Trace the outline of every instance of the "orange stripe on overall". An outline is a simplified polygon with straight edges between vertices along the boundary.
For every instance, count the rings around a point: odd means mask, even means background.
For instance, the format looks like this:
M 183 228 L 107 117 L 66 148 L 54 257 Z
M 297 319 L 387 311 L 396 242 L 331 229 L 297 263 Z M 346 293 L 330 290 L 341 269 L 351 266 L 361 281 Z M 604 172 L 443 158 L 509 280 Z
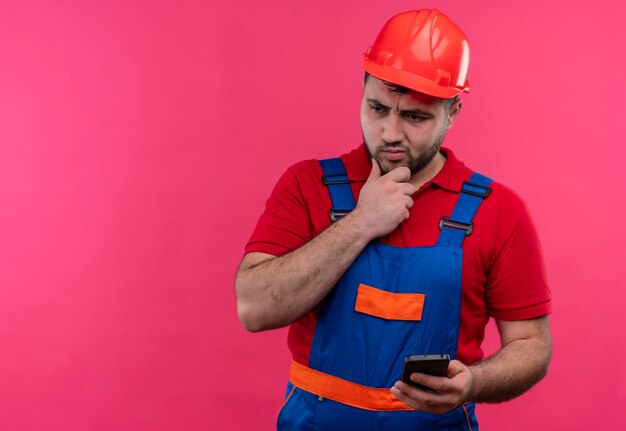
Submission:
M 294 361 L 291 366 L 289 379 L 294 386 L 319 396 L 348 405 L 367 410 L 382 411 L 413 410 L 390 393 L 390 388 L 376 388 L 360 385 L 307 367 Z

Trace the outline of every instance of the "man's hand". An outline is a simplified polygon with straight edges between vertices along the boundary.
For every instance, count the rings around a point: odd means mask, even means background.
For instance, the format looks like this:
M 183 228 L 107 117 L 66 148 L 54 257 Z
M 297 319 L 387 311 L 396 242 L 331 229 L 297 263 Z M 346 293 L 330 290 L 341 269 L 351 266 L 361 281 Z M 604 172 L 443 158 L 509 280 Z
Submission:
M 358 218 L 366 234 L 371 240 L 390 233 L 403 221 L 409 217 L 409 209 L 414 205 L 411 196 L 417 190 L 409 181 L 411 174 L 407 167 L 399 167 L 382 176 L 379 164 L 372 158 L 372 169 L 368 178 L 360 193 L 356 207 L 350 216 Z
M 448 377 L 439 377 L 418 373 L 414 373 L 410 376 L 412 381 L 429 387 L 436 392 L 431 392 L 420 389 L 408 384 L 398 381 L 391 389 L 391 393 L 408 406 L 416 410 L 437 414 L 447 413 L 468 401 L 473 381 L 473 377 L 468 367 L 456 360 L 452 360 L 449 365 L 448 370 Z

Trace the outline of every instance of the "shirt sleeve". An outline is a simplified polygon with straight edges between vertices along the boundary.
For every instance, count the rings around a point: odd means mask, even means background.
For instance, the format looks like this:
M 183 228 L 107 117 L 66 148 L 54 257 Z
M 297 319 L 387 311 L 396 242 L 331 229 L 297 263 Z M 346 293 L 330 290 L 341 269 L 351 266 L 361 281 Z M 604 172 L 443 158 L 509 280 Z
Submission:
M 285 254 L 300 247 L 312 237 L 311 217 L 296 172 L 299 165 L 294 165 L 285 172 L 278 181 L 266 203 L 265 209 L 259 219 L 251 237 L 245 249 L 245 253 L 254 252 L 262 252 L 277 256 Z
M 515 195 L 515 205 L 518 209 L 518 217 L 512 221 L 512 228 L 507 229 L 507 234 L 501 236 L 503 242 L 497 245 L 496 255 L 487 277 L 486 289 L 489 312 L 495 319 L 511 321 L 535 318 L 551 313 L 551 294 L 547 281 L 545 266 L 540 241 L 534 224 L 526 205 Z

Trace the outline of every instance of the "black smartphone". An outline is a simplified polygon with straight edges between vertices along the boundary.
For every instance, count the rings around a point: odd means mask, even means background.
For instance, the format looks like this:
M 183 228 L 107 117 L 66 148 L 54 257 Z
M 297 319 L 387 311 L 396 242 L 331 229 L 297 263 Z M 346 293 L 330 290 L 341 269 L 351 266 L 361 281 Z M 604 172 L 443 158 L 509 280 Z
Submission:
M 446 377 L 450 360 L 450 356 L 447 354 L 430 354 L 428 355 L 415 355 L 407 356 L 405 359 L 402 381 L 412 385 L 423 390 L 433 391 L 431 388 L 414 382 L 410 380 L 410 375 L 415 372 L 436 376 Z

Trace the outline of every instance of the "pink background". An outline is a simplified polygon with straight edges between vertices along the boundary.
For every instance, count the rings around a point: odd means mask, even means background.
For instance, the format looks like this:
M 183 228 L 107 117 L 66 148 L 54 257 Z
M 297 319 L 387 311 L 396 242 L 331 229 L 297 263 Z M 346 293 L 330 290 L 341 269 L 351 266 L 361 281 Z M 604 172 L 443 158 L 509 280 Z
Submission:
M 625 325 L 626 220 L 624 157 L 626 128 L 624 51 L 626 8 L 622 1 L 543 2 L 461 1 L 312 1 L 70 1 L 4 0 L 0 6 L 0 414 L 1 430 L 149 430 L 272 429 L 284 390 L 289 361 L 284 330 L 248 335 L 236 318 L 233 276 L 244 246 L 274 182 L 288 165 L 305 158 L 334 156 L 359 144 L 360 56 L 389 16 L 409 8 L 439 6 L 466 31 L 472 44 L 471 92 L 446 143 L 467 163 L 514 188 L 528 201 L 542 238 L 554 297 L 554 356 L 549 376 L 527 395 L 504 405 L 478 407 L 483 430 L 556 430 L 621 429 L 626 419 Z M 491 352 L 497 344 L 492 332 L 486 347 Z

